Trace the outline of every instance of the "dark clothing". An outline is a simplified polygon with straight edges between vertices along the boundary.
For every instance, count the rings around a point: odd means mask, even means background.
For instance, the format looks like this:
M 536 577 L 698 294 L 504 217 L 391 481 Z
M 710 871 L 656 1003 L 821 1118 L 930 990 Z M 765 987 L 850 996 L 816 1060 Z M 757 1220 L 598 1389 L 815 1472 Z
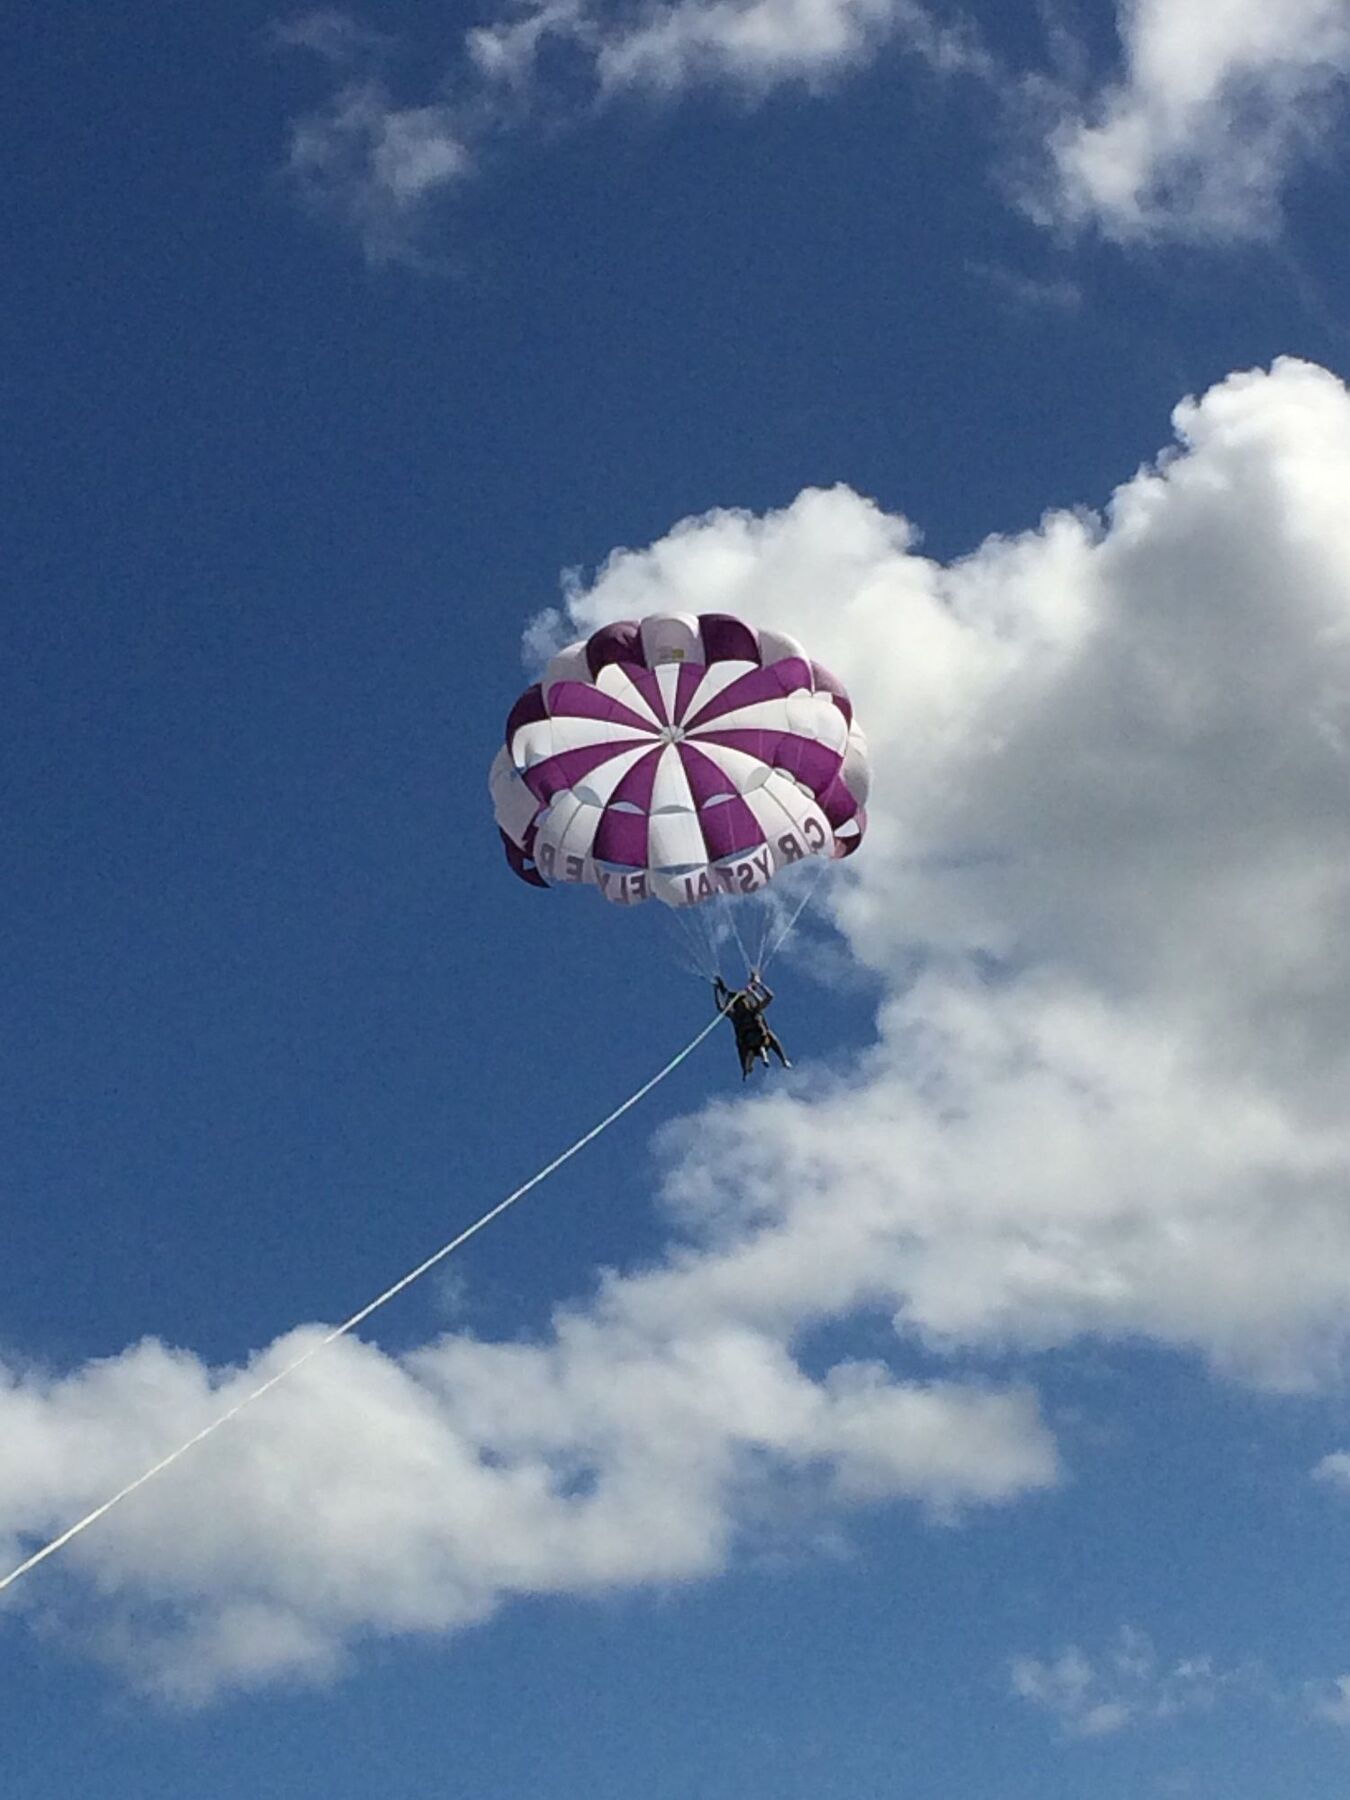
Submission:
M 745 1038 L 758 1043 L 767 1028 L 763 1017 L 764 1005 L 751 996 L 739 993 L 732 1001 L 729 1009 L 729 1016 L 738 1039 Z
M 781 1044 L 762 1016 L 774 995 L 757 976 L 753 975 L 746 988 L 732 992 L 718 976 L 715 985 L 715 996 L 719 1009 L 729 1018 L 734 1030 L 744 1078 L 748 1076 L 757 1058 L 767 1065 L 769 1052 L 773 1052 L 786 1069 L 790 1065 Z
M 745 1035 L 757 1040 L 767 1028 L 763 1019 L 764 1010 L 773 999 L 772 992 L 753 981 L 743 990 L 731 991 L 719 977 L 715 985 L 715 997 L 720 1008 L 730 1019 L 738 1037 Z

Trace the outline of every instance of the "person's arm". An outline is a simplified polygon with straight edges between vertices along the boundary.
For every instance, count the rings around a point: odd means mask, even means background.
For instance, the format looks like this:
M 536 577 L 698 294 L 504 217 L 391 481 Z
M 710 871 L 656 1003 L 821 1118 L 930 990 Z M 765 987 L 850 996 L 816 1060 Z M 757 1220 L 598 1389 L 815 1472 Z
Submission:
M 757 971 L 751 971 L 751 985 L 758 994 L 762 1006 L 766 1006 L 772 1002 L 774 998 L 773 992 L 767 986 Z

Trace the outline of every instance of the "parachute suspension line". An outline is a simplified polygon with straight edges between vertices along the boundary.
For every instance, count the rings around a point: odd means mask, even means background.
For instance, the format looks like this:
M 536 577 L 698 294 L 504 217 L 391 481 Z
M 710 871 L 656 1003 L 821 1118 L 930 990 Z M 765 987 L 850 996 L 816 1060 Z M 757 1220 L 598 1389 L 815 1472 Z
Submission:
M 759 966 L 758 962 L 752 962 L 741 933 L 736 908 L 733 904 L 729 910 L 731 923 L 737 947 L 747 972 L 751 969 Z
M 699 905 L 685 912 L 691 935 L 698 946 L 698 960 L 705 979 L 710 981 L 717 975 L 719 962 L 718 950 L 717 924 L 712 905 Z
M 711 900 L 689 909 L 690 928 L 701 945 L 701 965 L 706 980 L 712 981 L 720 973 L 720 945 L 725 933 L 723 918 L 724 904 L 721 900 Z
M 766 896 L 761 898 L 761 921 L 755 959 L 753 966 L 763 971 L 766 963 L 769 939 L 777 915 L 770 898 Z
M 808 903 L 813 899 L 829 864 L 822 857 L 814 879 L 809 885 L 789 917 L 786 924 L 765 953 L 761 967 L 766 967 L 777 955 L 786 943 Z
M 681 971 L 700 981 L 708 980 L 700 947 L 689 927 L 676 911 L 673 918 L 671 943 L 675 961 Z
M 719 1011 L 679 1052 L 628 1097 L 533 1176 L 341 1324 L 336 1327 L 153 1465 L 0 1578 L 1 1593 L 104 1517 L 109 1512 L 306 1365 L 330 1345 L 351 1332 L 485 1228 L 603 1134 L 674 1072 L 723 1021 Z
M 677 952 L 676 960 L 683 971 L 702 981 L 710 980 L 713 972 L 704 920 L 689 916 L 689 909 L 679 908 L 670 909 L 662 908 L 671 924 L 674 935 L 682 944 L 683 950 Z M 695 914 L 702 909 L 691 909 Z
M 719 931 L 719 919 L 715 903 L 696 908 L 693 915 L 695 926 L 703 946 L 703 966 L 706 978 L 713 981 L 719 973 L 721 961 L 720 950 L 721 935 Z

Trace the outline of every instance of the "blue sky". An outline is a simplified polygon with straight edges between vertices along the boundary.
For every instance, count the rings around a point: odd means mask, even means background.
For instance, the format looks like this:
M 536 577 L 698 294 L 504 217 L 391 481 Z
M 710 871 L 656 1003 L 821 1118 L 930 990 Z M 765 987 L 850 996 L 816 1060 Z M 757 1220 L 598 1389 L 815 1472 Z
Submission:
M 0 1088 L 0 1538 L 6 1568 L 191 1432 L 321 1323 L 339 1320 L 547 1160 L 689 1039 L 707 1014 L 657 918 L 516 884 L 501 859 L 484 779 L 531 645 L 649 610 L 729 610 L 797 634 L 850 684 L 877 755 L 870 842 L 833 877 L 773 975 L 794 1075 L 741 1095 L 730 1042 L 709 1043 L 643 1107 L 422 1286 L 9 1592 L 0 1627 L 8 1690 L 0 1768 L 24 1799 L 325 1794 L 772 1800 L 1340 1796 L 1350 1760 L 1345 1359 L 1350 961 L 1350 563 L 1344 0 L 1295 0 L 1274 30 L 1259 0 L 1106 6 L 671 0 L 647 11 L 561 2 L 530 11 L 50 8 L 8 34 L 4 597 L 0 606 L 3 1072 Z

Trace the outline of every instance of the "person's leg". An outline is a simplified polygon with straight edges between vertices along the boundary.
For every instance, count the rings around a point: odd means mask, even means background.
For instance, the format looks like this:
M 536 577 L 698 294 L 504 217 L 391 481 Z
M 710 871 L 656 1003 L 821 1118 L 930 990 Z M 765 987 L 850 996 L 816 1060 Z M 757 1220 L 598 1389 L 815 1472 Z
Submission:
M 790 1068 L 791 1064 L 785 1053 L 781 1043 L 773 1032 L 766 1027 L 765 1038 L 767 1048 L 772 1050 L 784 1068 Z M 764 1056 L 766 1067 L 768 1063 L 767 1052 Z

